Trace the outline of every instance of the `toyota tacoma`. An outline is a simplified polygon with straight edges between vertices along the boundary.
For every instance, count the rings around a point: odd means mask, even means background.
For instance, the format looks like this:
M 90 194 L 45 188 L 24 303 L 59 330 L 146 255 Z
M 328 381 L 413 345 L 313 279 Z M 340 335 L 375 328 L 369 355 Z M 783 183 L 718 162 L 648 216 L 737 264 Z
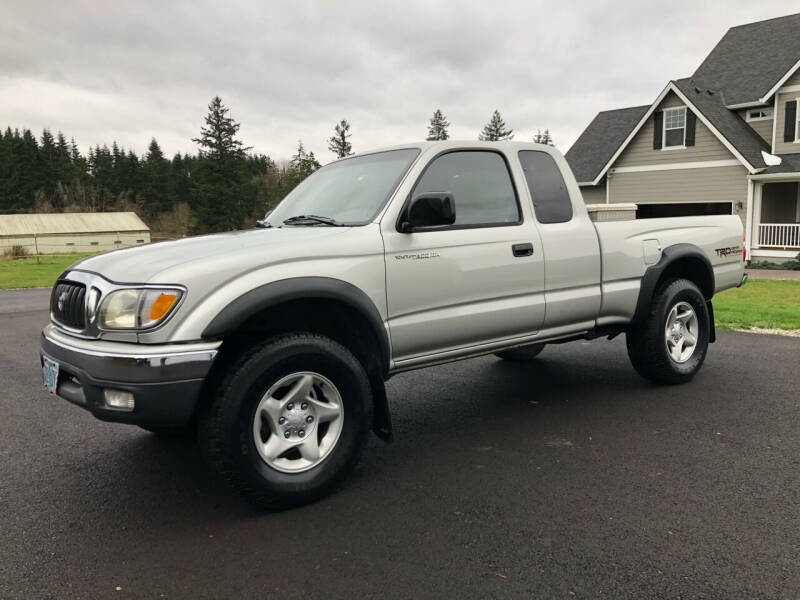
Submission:
M 161 434 L 196 434 L 207 461 L 252 503 L 272 510 L 304 503 L 327 495 L 355 466 L 371 431 L 387 441 L 392 433 L 384 381 L 402 371 L 488 354 L 510 361 L 531 361 L 549 344 L 625 334 L 631 364 L 644 378 L 662 384 L 683 384 L 697 374 L 715 337 L 712 300 L 716 292 L 743 284 L 742 223 L 737 216 L 702 216 L 593 222 L 564 156 L 551 147 L 529 143 L 435 142 L 395 147 L 336 160 L 307 177 L 254 229 L 163 242 L 96 255 L 76 263 L 58 278 L 51 297 L 51 321 L 41 333 L 41 358 L 45 388 L 103 420 L 133 424 Z

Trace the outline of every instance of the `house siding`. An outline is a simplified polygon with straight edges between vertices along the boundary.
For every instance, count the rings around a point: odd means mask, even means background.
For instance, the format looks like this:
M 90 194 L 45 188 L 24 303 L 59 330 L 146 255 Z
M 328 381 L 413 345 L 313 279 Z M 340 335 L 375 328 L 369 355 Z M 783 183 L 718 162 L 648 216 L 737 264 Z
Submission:
M 580 188 L 585 204 L 597 204 L 606 203 L 606 182 L 604 178 L 601 183 L 595 186 L 581 186 Z
M 695 145 L 684 149 L 653 150 L 653 136 L 654 132 L 653 117 L 651 116 L 632 140 L 612 167 L 651 165 L 716 160 L 728 160 L 734 158 L 732 154 L 701 121 L 697 119 Z M 671 91 L 659 104 L 658 109 L 685 105 L 682 101 Z
M 747 122 L 747 125 L 751 127 L 761 138 L 771 145 L 772 143 L 772 129 L 774 121 L 774 116 L 773 118 L 764 120 Z M 739 116 L 746 121 L 747 112 L 754 109 L 746 109 L 738 111 Z
M 786 87 L 794 85 L 800 85 L 800 69 L 797 70 L 783 85 L 782 87 Z
M 800 98 L 800 91 L 788 92 L 779 92 L 777 94 L 777 112 L 775 122 L 776 130 L 774 154 L 779 154 L 800 153 L 800 143 L 784 142 L 784 128 L 786 112 L 785 107 L 786 102 Z
M 609 180 L 609 195 L 611 203 L 632 202 L 644 204 L 657 203 L 693 203 L 724 202 L 733 203 L 735 211 L 744 219 L 747 196 L 747 170 L 742 166 L 721 167 L 614 173 Z M 741 203 L 742 207 L 738 208 L 737 203 Z

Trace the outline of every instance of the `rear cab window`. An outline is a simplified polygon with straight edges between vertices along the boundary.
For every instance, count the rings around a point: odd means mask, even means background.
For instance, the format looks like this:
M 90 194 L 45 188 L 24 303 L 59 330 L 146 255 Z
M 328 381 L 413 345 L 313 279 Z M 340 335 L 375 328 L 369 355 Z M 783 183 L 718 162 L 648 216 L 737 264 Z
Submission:
M 534 212 L 539 223 L 548 224 L 569 222 L 573 216 L 572 202 L 560 169 L 550 154 L 542 151 L 535 151 L 523 150 L 518 153 L 519 159 L 523 169 L 530 194 L 533 202 Z

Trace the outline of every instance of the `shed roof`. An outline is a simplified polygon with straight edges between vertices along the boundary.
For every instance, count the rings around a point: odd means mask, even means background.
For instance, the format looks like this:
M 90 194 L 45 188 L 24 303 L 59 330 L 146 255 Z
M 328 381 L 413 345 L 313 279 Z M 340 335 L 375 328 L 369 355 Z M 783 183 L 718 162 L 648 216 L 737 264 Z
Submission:
M 0 214 L 0 236 L 14 236 L 27 235 L 97 233 L 104 232 L 137 232 L 150 231 L 146 224 L 133 212 L 107 212 L 103 213 L 57 213 L 35 214 Z

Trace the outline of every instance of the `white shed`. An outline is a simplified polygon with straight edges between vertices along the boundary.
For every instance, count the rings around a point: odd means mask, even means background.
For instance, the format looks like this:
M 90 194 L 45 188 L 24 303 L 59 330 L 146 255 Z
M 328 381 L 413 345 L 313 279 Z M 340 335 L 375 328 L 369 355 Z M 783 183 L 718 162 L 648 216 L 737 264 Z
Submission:
M 37 254 L 91 252 L 97 252 L 148 243 L 150 242 L 150 229 L 134 212 L 108 212 L 100 213 L 0 214 L 0 253 L 9 252 L 13 246 L 23 246 L 28 254 Z

